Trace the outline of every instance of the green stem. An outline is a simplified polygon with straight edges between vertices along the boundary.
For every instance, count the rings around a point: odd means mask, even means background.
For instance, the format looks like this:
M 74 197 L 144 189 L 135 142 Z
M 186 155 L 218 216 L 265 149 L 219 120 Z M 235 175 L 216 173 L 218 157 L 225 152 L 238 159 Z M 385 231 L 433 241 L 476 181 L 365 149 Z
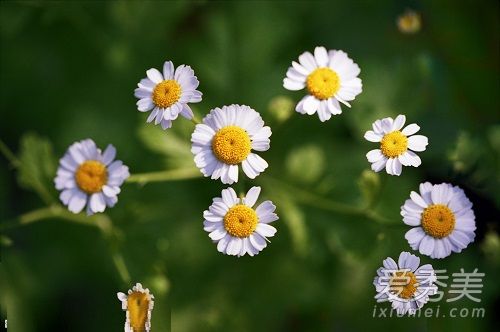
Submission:
M 287 192 L 293 195 L 293 198 L 304 204 L 321 209 L 343 214 L 365 217 L 385 226 L 389 226 L 392 224 L 387 223 L 388 219 L 377 214 L 375 211 L 364 208 L 355 207 L 347 204 L 322 197 L 308 191 L 300 189 L 268 176 L 264 176 L 263 180 L 270 183 L 270 187 L 281 187 Z
M 1 139 L 0 141 L 0 151 L 6 158 L 14 168 L 16 168 L 20 166 L 20 162 L 18 158 L 15 155 Z
M 114 252 L 112 255 L 112 258 L 115 266 L 122 280 L 125 284 L 130 284 L 131 279 L 130 274 L 126 266 L 124 258 L 122 254 L 118 252 Z
M 193 119 L 192 117 L 191 122 L 195 124 L 196 125 L 201 123 L 197 118 L 196 116 L 193 116 Z
M 202 176 L 199 170 L 195 168 L 188 168 L 184 169 L 180 169 L 154 172 L 135 174 L 131 175 L 126 181 L 128 183 L 138 183 L 144 185 L 151 182 L 172 181 L 176 181 L 197 178 Z

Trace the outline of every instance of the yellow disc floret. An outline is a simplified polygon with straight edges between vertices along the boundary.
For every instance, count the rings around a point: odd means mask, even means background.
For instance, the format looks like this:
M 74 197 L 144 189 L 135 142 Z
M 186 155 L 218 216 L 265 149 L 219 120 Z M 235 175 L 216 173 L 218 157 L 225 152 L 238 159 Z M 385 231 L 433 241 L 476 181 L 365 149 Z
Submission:
M 171 106 L 177 102 L 181 96 L 181 86 L 174 80 L 164 80 L 155 86 L 152 94 L 152 98 L 155 105 L 162 108 L 166 108 Z
M 424 210 L 421 217 L 421 221 L 422 227 L 427 234 L 435 238 L 443 238 L 449 235 L 453 230 L 455 226 L 455 216 L 451 210 L 447 206 L 440 204 L 434 204 L 436 205 L 431 205 Z
M 308 76 L 306 82 L 307 88 L 310 94 L 314 96 L 318 99 L 323 100 L 331 98 L 339 90 L 340 86 L 340 80 L 338 74 L 330 68 L 323 67 L 315 70 L 310 74 Z
M 251 150 L 251 141 L 247 132 L 243 129 L 237 126 L 228 126 L 219 130 L 214 136 L 212 142 L 212 149 L 215 156 L 221 161 L 227 164 L 237 164 L 246 159 Z
M 418 283 L 415 274 L 409 271 L 400 270 L 395 272 L 391 278 L 389 284 L 391 293 L 395 294 L 399 297 L 404 299 L 408 299 L 412 297 L 415 293 L 417 289 Z
M 96 193 L 101 191 L 103 186 L 107 183 L 107 175 L 108 177 L 106 166 L 101 162 L 94 160 L 88 160 L 81 164 L 78 168 L 75 174 L 75 180 L 79 188 L 87 194 L 91 194 Z
M 380 148 L 383 155 L 389 158 L 394 158 L 402 154 L 407 151 L 408 145 L 408 138 L 403 134 L 399 131 L 395 131 L 385 134 L 381 141 L 381 146 Z
M 229 209 L 224 218 L 224 226 L 227 232 L 231 235 L 235 237 L 244 238 L 250 236 L 255 230 L 257 226 L 258 221 L 258 217 L 255 211 L 251 208 L 245 205 L 238 204 Z
M 130 326 L 132 327 L 132 331 L 145 331 L 145 325 L 148 319 L 148 313 L 150 301 L 149 295 L 145 293 L 141 292 L 133 292 L 128 295 L 127 301 L 127 305 L 129 313 Z

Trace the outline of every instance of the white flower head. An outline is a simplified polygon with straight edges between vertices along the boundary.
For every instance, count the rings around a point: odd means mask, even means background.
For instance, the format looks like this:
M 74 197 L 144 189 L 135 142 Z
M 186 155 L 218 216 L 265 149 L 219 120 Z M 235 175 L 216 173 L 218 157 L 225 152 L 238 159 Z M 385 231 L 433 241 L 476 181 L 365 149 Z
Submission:
M 255 209 L 253 208 L 259 196 L 261 189 L 260 187 L 252 187 L 242 199 L 238 198 L 234 190 L 230 188 L 222 190 L 222 197 L 213 198 L 213 203 L 208 210 L 204 211 L 204 230 L 208 232 L 210 237 L 217 245 L 217 250 L 222 253 L 239 257 L 247 254 L 251 256 L 257 255 L 261 251 L 267 246 L 268 237 L 274 236 L 277 230 L 269 224 L 279 219 L 275 212 L 276 206 L 270 201 L 265 201 L 259 205 Z
M 420 258 L 407 252 L 401 252 L 397 264 L 392 258 L 388 257 L 383 261 L 383 266 L 377 270 L 377 275 L 374 279 L 373 283 L 376 289 L 375 299 L 379 302 L 383 302 L 390 301 L 393 309 L 395 309 L 398 315 L 412 314 L 417 310 L 422 308 L 428 301 L 430 296 L 437 293 L 437 287 L 434 283 L 437 279 L 433 267 L 429 264 L 424 265 L 419 267 L 420 262 Z
M 112 144 L 108 145 L 103 154 L 92 139 L 86 139 L 75 143 L 70 146 L 64 156 L 60 160 L 56 178 L 54 179 L 56 189 L 61 191 L 60 195 L 60 199 L 64 205 L 68 206 L 69 212 L 78 213 L 87 205 L 86 212 L 89 215 L 99 212 L 103 212 L 107 206 L 112 208 L 118 200 L 117 196 L 121 191 L 120 186 L 129 176 L 128 166 L 123 165 L 122 161 L 115 160 L 116 150 Z
M 150 292 L 148 288 L 144 289 L 140 283 L 138 283 L 129 290 L 127 294 L 120 292 L 116 293 L 118 298 L 122 304 L 122 310 L 126 311 L 126 319 L 124 329 L 125 332 L 147 331 L 148 332 L 151 330 L 151 316 L 154 305 L 154 296 Z
M 202 101 L 202 93 L 196 90 L 199 84 L 198 80 L 190 66 L 182 65 L 175 69 L 172 61 L 166 61 L 163 66 L 163 73 L 153 68 L 146 71 L 147 77 L 141 80 L 135 90 L 135 97 L 139 99 L 137 103 L 138 111 L 145 112 L 151 111 L 147 119 L 148 124 L 153 121 L 156 125 L 160 124 L 163 129 L 169 129 L 172 125 L 172 121 L 176 119 L 179 114 L 188 119 L 193 119 L 193 112 L 187 103 L 196 103 Z
M 366 156 L 368 161 L 372 163 L 371 168 L 373 171 L 378 172 L 385 168 L 387 173 L 391 175 L 400 175 L 402 171 L 402 166 L 409 166 L 418 167 L 421 163 L 421 159 L 414 151 L 420 152 L 425 151 L 428 144 L 428 137 L 421 135 L 413 135 L 421 129 L 417 124 L 411 124 L 403 128 L 406 120 L 405 115 L 398 115 L 395 120 L 390 117 L 375 121 L 372 126 L 373 130 L 367 131 L 363 137 L 370 142 L 380 143 L 380 148 L 369 151 Z
M 314 51 L 314 55 L 309 52 L 305 52 L 298 57 L 299 62 L 293 61 L 287 72 L 283 82 L 284 88 L 294 91 L 301 90 L 305 88 L 308 90 L 309 94 L 303 98 L 296 106 L 296 111 L 302 114 L 312 115 L 317 113 L 321 122 L 329 120 L 332 115 L 341 114 L 342 111 L 339 102 L 351 108 L 349 102 L 355 99 L 356 96 L 362 92 L 362 81 L 358 76 L 360 72 L 359 66 L 350 59 L 346 53 L 340 50 L 331 50 L 327 51 L 325 47 L 316 47 Z
M 231 184 L 238 181 L 239 165 L 241 164 L 243 171 L 249 178 L 254 179 L 268 167 L 268 163 L 258 155 L 251 151 L 265 151 L 270 148 L 271 127 L 265 126 L 260 114 L 248 106 L 242 105 L 231 105 L 213 109 L 206 115 L 201 124 L 197 124 L 191 138 L 192 146 L 191 152 L 195 155 L 194 161 L 205 177 L 210 177 L 215 180 L 220 178 L 223 184 Z
M 458 187 L 445 183 L 434 185 L 427 182 L 420 184 L 419 193 L 412 191 L 409 198 L 401 208 L 401 213 L 404 223 L 413 227 L 405 235 L 412 249 L 432 258 L 443 258 L 448 256 L 453 252 L 459 253 L 470 243 L 474 241 L 476 228 L 475 217 L 470 200 L 465 195 L 464 191 Z

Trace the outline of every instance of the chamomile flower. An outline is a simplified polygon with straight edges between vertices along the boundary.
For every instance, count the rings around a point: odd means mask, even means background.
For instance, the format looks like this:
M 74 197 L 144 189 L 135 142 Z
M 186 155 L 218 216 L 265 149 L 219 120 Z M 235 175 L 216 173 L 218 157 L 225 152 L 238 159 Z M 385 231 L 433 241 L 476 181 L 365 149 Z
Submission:
M 213 109 L 203 120 L 201 124 L 197 124 L 191 138 L 192 146 L 191 152 L 195 155 L 194 161 L 205 177 L 211 176 L 212 180 L 220 178 L 223 184 L 231 184 L 238 181 L 239 165 L 241 164 L 243 171 L 252 180 L 268 167 L 268 163 L 258 155 L 251 151 L 265 151 L 270 148 L 271 127 L 265 126 L 260 114 L 248 106 L 232 105 Z
M 374 279 L 374 284 L 377 293 L 375 299 L 379 302 L 383 302 L 390 301 L 393 309 L 395 309 L 399 315 L 403 315 L 407 313 L 413 313 L 417 310 L 422 308 L 428 301 L 430 296 L 437 293 L 437 287 L 434 283 L 437 279 L 432 265 L 428 264 L 419 267 L 420 262 L 420 258 L 407 252 L 402 252 L 399 256 L 397 264 L 391 257 L 387 257 L 383 262 L 383 266 L 377 270 L 377 275 Z
M 202 101 L 202 93 L 196 90 L 199 84 L 198 80 L 190 66 L 182 65 L 178 67 L 174 70 L 174 64 L 170 61 L 166 61 L 163 66 L 163 73 L 153 68 L 146 71 L 147 77 L 141 80 L 135 90 L 135 97 L 139 99 L 137 103 L 138 110 L 141 112 L 147 112 L 151 111 L 147 119 L 148 124 L 153 121 L 156 125 L 160 124 L 163 129 L 167 129 L 171 127 L 172 121 L 176 119 L 179 114 L 188 119 L 193 119 L 193 112 L 187 103 L 196 103 Z
M 103 212 L 107 206 L 113 207 L 118 200 L 117 196 L 121 191 L 120 187 L 125 179 L 129 177 L 128 167 L 123 165 L 122 161 L 114 160 L 116 155 L 116 149 L 110 144 L 102 154 L 92 139 L 86 139 L 71 145 L 64 156 L 60 159 L 59 166 L 55 180 L 56 189 L 61 190 L 60 199 L 68 208 L 72 213 L 79 213 L 87 205 L 86 212 L 89 215 L 99 212 Z
M 476 228 L 475 217 L 470 200 L 465 195 L 464 191 L 457 186 L 445 183 L 435 185 L 428 182 L 420 184 L 419 193 L 411 192 L 410 197 L 401 208 L 401 213 L 404 223 L 414 227 L 404 234 L 412 249 L 432 258 L 443 258 L 448 256 L 453 252 L 459 253 L 474 241 Z
M 385 168 L 387 173 L 391 175 L 400 175 L 402 171 L 402 166 L 409 166 L 418 167 L 421 163 L 421 159 L 414 151 L 420 152 L 425 150 L 428 143 L 428 138 L 422 135 L 413 135 L 421 129 L 417 124 L 411 124 L 403 128 L 406 120 L 405 115 L 398 115 L 395 120 L 390 117 L 375 121 L 372 126 L 373 130 L 367 131 L 363 137 L 370 142 L 380 143 L 380 148 L 369 151 L 366 156 L 368 161 L 372 163 L 371 167 L 373 171 L 378 172 Z
M 274 236 L 277 230 L 269 224 L 279 219 L 274 212 L 276 207 L 271 201 L 265 201 L 259 205 L 255 209 L 253 208 L 259 196 L 261 189 L 260 187 L 253 187 L 247 192 L 246 197 L 239 199 L 232 188 L 223 189 L 221 197 L 213 198 L 213 203 L 208 210 L 204 211 L 204 230 L 208 232 L 210 237 L 217 245 L 217 250 L 222 253 L 239 257 L 248 254 L 252 256 L 256 255 L 267 246 L 267 238 Z
M 151 331 L 151 316 L 154 305 L 154 297 L 147 288 L 143 290 L 143 286 L 138 282 L 132 289 L 128 290 L 128 294 L 118 292 L 117 295 L 122 304 L 122 310 L 126 311 L 126 320 L 124 328 L 125 332 Z
M 350 59 L 346 53 L 340 50 L 331 50 L 327 51 L 325 47 L 316 47 L 314 51 L 314 55 L 309 52 L 305 52 L 299 56 L 298 62 L 293 61 L 287 72 L 283 82 L 284 88 L 294 91 L 301 90 L 306 88 L 309 94 L 303 98 L 296 106 L 296 111 L 302 114 L 312 115 L 317 113 L 321 122 L 329 120 L 332 115 L 341 114 L 340 102 L 351 108 L 349 101 L 354 100 L 356 96 L 362 92 L 362 83 L 361 79 L 357 77 L 360 72 L 359 66 Z

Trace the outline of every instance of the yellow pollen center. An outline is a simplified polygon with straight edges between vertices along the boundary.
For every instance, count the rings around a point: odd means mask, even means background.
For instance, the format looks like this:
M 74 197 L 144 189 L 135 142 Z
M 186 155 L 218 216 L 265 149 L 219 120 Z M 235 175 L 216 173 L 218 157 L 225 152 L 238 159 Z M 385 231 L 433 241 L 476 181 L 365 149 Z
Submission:
M 106 166 L 102 163 L 98 161 L 94 160 L 88 160 L 81 164 L 77 170 L 75 174 L 75 179 L 77 184 L 80 189 L 88 194 L 96 193 L 101 191 L 102 187 L 107 183 L 107 171 Z
M 155 105 L 162 108 L 166 108 L 171 106 L 179 100 L 181 96 L 181 86 L 174 80 L 164 80 L 155 86 L 152 96 L 153 101 Z
M 212 149 L 215 156 L 221 161 L 227 164 L 237 164 L 246 159 L 251 150 L 251 142 L 248 133 L 243 129 L 237 126 L 228 126 L 219 130 L 214 136 L 212 142 Z
M 307 76 L 306 82 L 307 88 L 310 94 L 321 100 L 328 99 L 333 96 L 339 90 L 340 86 L 340 80 L 338 74 L 330 68 L 323 67 L 315 70 Z
M 245 205 L 238 204 L 232 207 L 226 214 L 224 218 L 224 226 L 227 232 L 231 235 L 235 237 L 244 238 L 250 236 L 255 230 L 257 226 L 258 221 L 258 217 L 255 211 L 251 208 Z
M 141 331 L 145 331 L 145 325 L 147 321 L 148 317 L 148 313 L 150 301 L 148 294 L 140 292 L 134 292 L 128 295 L 127 302 L 129 314 L 130 326 L 132 327 L 132 331 L 137 332 Z
M 404 299 L 408 299 L 413 296 L 417 289 L 418 283 L 415 274 L 409 271 L 396 271 L 391 278 L 389 284 L 391 293 L 395 294 L 399 297 Z
M 440 204 L 434 204 L 436 205 L 431 205 L 424 210 L 421 217 L 421 221 L 422 227 L 427 234 L 435 238 L 442 238 L 448 236 L 453 230 L 455 226 L 455 216 L 451 210 L 447 206 Z
M 381 141 L 381 148 L 380 146 L 381 151 L 386 157 L 390 158 L 394 158 L 402 154 L 407 151 L 408 145 L 408 138 L 403 134 L 399 131 L 395 131 L 385 134 Z

